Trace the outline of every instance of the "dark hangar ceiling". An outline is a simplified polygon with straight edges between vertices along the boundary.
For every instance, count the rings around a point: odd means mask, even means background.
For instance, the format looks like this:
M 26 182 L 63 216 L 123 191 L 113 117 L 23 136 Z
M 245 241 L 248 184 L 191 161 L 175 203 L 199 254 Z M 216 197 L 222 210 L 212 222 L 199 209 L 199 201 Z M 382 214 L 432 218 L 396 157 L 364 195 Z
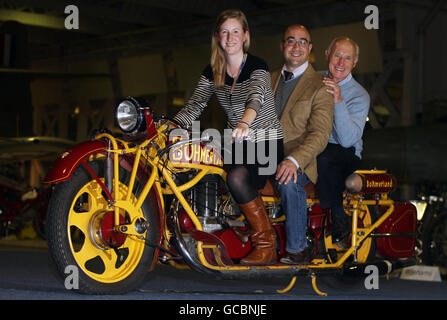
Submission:
M 371 1 L 302 0 L 300 1 L 286 0 L 129 0 L 125 1 L 119 0 L 16 0 L 12 1 L 0 1 L 0 21 L 14 20 L 26 25 L 30 59 L 34 60 L 65 57 L 82 58 L 98 55 L 130 55 L 142 52 L 161 51 L 166 49 L 208 42 L 215 19 L 222 10 L 229 8 L 238 8 L 244 11 L 248 17 L 253 36 L 268 35 L 283 31 L 284 27 L 293 23 L 300 23 L 310 28 L 362 21 L 365 16 L 364 9 Z M 402 4 L 426 10 L 433 7 L 438 1 L 408 1 L 375 1 L 381 8 L 381 18 L 384 22 L 392 13 L 393 5 Z M 64 12 L 66 5 L 76 5 L 79 10 L 79 30 L 65 30 L 64 21 L 67 16 Z

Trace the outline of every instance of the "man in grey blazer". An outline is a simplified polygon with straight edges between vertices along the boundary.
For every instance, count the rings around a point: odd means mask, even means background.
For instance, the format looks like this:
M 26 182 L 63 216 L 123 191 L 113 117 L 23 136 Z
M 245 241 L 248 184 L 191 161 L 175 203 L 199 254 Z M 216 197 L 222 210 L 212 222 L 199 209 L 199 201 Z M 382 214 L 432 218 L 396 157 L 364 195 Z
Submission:
M 287 253 L 280 261 L 287 264 L 306 264 L 309 260 L 309 255 L 306 238 L 307 216 L 307 204 L 304 186 L 310 181 L 315 184 L 317 180 L 317 155 L 325 149 L 332 129 L 334 105 L 332 96 L 326 91 L 327 87 L 322 82 L 323 77 L 315 71 L 308 61 L 309 55 L 312 49 L 311 37 L 307 29 L 300 25 L 292 25 L 287 28 L 279 47 L 284 57 L 284 67 L 272 73 L 272 86 L 275 93 L 275 103 L 280 121 L 284 131 L 284 149 L 286 157 L 278 166 L 276 175 L 277 187 L 281 194 L 282 207 L 286 214 Z

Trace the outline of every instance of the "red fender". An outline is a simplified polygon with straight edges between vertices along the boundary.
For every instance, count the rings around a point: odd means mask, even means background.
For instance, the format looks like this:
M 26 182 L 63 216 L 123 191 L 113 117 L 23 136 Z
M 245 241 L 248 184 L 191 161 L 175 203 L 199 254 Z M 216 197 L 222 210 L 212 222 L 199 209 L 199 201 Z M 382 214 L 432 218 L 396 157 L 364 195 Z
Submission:
M 104 140 L 93 140 L 89 141 L 83 142 L 64 152 L 59 159 L 56 160 L 51 168 L 48 172 L 43 182 L 45 184 L 56 184 L 70 179 L 75 170 L 81 163 L 84 159 L 95 153 L 105 152 L 108 146 L 108 142 Z

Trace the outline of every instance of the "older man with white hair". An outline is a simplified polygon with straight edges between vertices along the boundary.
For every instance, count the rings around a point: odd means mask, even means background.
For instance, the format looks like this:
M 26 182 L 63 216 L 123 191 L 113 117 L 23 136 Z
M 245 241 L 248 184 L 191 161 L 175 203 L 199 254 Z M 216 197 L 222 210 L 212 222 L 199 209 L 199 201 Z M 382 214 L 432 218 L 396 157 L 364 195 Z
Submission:
M 347 176 L 357 169 L 363 147 L 362 136 L 370 105 L 370 98 L 367 92 L 353 77 L 351 72 L 358 62 L 359 54 L 359 47 L 353 40 L 347 37 L 338 37 L 332 41 L 325 53 L 328 61 L 328 69 L 322 82 L 329 87 L 328 92 L 333 96 L 334 104 L 334 116 L 333 127 L 327 148 L 317 157 L 318 179 L 318 191 L 321 209 L 331 209 L 332 227 L 331 233 L 333 243 L 337 243 L 341 247 L 346 247 L 350 229 L 349 219 L 343 208 L 343 200 L 344 182 Z

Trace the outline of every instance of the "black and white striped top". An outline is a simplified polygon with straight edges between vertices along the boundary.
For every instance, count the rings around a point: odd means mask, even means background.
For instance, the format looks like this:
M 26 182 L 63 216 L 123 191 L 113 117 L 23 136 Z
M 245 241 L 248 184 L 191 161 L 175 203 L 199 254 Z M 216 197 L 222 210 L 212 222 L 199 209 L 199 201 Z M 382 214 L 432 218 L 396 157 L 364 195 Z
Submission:
M 235 128 L 247 108 L 251 108 L 257 112 L 257 116 L 250 126 L 249 135 L 249 140 L 256 142 L 267 140 L 274 140 L 283 138 L 283 131 L 275 111 L 274 96 L 271 86 L 271 80 L 267 65 L 263 60 L 248 53 L 246 61 L 236 83 L 233 93 L 230 93 L 234 80 L 227 73 L 224 87 L 218 89 L 214 87 L 212 67 L 209 65 L 205 68 L 191 97 L 184 108 L 175 115 L 174 120 L 185 126 L 190 126 L 194 120 L 198 118 L 208 103 L 212 95 L 215 94 L 219 103 L 224 109 L 228 118 L 227 127 L 231 129 Z

